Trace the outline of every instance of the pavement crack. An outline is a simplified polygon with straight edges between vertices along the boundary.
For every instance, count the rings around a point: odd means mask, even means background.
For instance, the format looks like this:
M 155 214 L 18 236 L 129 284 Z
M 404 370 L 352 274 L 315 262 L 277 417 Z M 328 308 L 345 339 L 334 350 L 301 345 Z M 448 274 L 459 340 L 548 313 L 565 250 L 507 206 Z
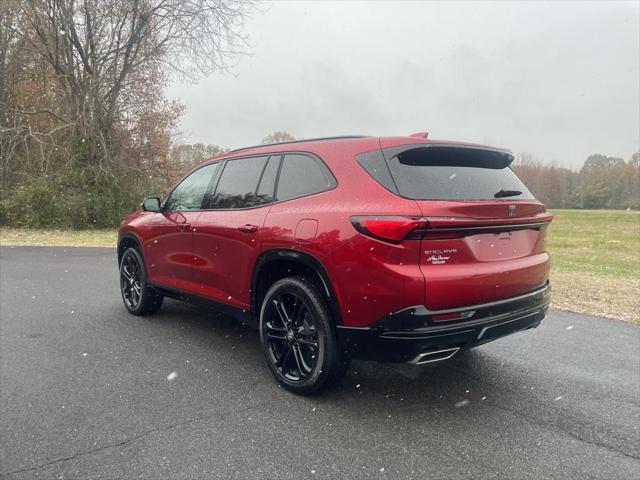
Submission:
M 35 471 L 84 456 L 91 455 L 104 450 L 123 446 L 157 432 L 166 431 L 192 424 L 200 421 L 218 417 L 227 417 L 232 415 L 245 413 L 265 405 L 268 402 L 260 402 L 260 403 L 240 409 L 223 412 L 217 412 L 210 414 L 197 417 L 191 419 L 162 426 L 147 430 L 118 442 L 105 445 L 86 451 L 81 451 L 68 456 L 62 457 L 48 461 L 39 465 L 7 472 L 0 472 L 0 477 Z
M 540 418 L 530 416 L 518 410 L 512 409 L 502 405 L 487 401 L 486 404 L 500 410 L 508 412 L 520 417 L 532 425 L 543 426 L 563 433 L 581 442 L 592 445 L 635 460 L 640 460 L 640 456 L 628 453 L 606 443 L 587 439 L 574 432 L 559 425 L 557 423 L 545 421 Z M 466 375 L 468 372 L 460 367 L 453 365 L 453 370 Z M 497 385 L 492 385 L 498 390 L 508 394 L 508 390 L 504 389 Z M 475 381 L 479 384 L 483 384 L 483 380 L 473 375 Z
M 501 410 L 509 412 L 522 418 L 526 421 L 537 426 L 542 426 L 559 431 L 581 442 L 589 444 L 599 448 L 603 448 L 613 453 L 616 453 L 635 460 L 640 460 L 640 457 L 630 453 L 625 452 L 608 444 L 601 442 L 585 438 L 574 432 L 553 423 L 542 421 L 527 415 L 519 411 L 491 402 L 486 402 L 487 404 Z

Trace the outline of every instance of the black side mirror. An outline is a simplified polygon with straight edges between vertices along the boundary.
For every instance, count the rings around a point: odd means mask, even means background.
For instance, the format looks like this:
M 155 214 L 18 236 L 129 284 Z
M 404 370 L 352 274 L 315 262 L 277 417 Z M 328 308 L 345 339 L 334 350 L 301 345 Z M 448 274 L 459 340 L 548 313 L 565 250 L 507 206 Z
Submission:
M 148 197 L 143 200 L 141 206 L 144 211 L 155 212 L 159 212 L 161 211 L 161 207 L 160 200 L 158 197 Z

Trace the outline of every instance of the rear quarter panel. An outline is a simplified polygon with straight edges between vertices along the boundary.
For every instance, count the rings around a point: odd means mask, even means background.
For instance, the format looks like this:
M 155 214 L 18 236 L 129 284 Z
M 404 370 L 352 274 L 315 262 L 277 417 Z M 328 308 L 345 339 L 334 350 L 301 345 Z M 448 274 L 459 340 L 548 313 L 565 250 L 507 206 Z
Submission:
M 265 222 L 262 238 L 262 251 L 280 248 L 297 249 L 313 256 L 323 264 L 333 285 L 341 311 L 343 324 L 349 326 L 367 326 L 389 313 L 409 306 L 422 303 L 424 296 L 424 278 L 419 267 L 420 241 L 398 245 L 393 245 L 363 236 L 356 231 L 350 221 L 351 215 L 420 215 L 420 210 L 415 201 L 401 198 L 390 193 L 369 176 L 357 163 L 355 156 L 365 151 L 380 148 L 377 139 L 368 139 L 368 145 L 322 145 L 318 143 L 315 148 L 303 150 L 316 154 L 329 166 L 339 184 L 334 190 L 279 203 L 273 204 Z M 303 236 L 296 239 L 295 231 L 300 222 L 309 220 L 318 222 L 315 237 Z

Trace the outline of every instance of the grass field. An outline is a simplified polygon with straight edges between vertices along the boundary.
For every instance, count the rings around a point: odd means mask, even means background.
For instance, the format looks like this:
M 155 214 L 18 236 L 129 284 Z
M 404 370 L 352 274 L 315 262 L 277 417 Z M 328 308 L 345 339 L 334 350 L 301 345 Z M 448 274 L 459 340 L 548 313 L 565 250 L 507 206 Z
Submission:
M 552 269 L 551 278 L 553 291 L 552 295 L 554 307 L 582 313 L 605 316 L 640 323 L 640 212 L 636 211 L 584 210 L 553 210 L 555 218 L 550 228 L 547 240 L 547 247 L 552 259 Z
M 553 306 L 560 309 L 620 319 L 640 324 L 640 212 L 635 211 L 583 210 L 553 210 L 554 218 L 547 237 L 547 246 L 552 258 L 552 270 Z M 0 233 L 0 245 L 115 246 L 117 234 L 112 230 L 63 231 L 53 230 L 27 230 L 1 228 Z

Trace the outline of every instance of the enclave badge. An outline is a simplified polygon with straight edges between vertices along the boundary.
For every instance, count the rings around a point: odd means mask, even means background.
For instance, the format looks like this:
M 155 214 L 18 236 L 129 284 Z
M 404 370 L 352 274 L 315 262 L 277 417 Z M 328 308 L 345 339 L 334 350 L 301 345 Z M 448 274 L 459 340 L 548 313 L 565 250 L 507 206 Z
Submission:
M 516 205 L 514 204 L 510 204 L 508 207 L 508 216 L 510 217 L 514 217 L 516 212 Z

